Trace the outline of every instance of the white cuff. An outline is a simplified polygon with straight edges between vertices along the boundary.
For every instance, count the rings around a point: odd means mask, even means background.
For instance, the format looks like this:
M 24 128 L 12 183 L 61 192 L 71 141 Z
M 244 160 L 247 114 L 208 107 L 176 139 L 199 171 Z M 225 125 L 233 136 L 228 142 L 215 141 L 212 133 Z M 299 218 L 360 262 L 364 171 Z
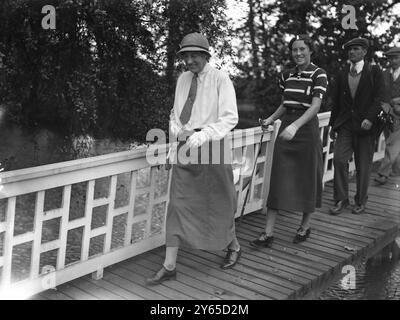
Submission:
M 196 132 L 191 135 L 187 142 L 188 146 L 192 148 L 201 146 L 203 144 L 208 141 L 208 137 L 206 133 L 202 131 L 198 131 L 200 132 Z
M 293 136 L 295 135 L 298 129 L 296 125 L 292 123 L 291 125 L 287 126 L 285 130 Z
M 178 136 L 182 129 L 180 126 L 175 123 L 172 122 L 170 126 L 170 130 L 172 134 L 174 137 L 178 137 Z

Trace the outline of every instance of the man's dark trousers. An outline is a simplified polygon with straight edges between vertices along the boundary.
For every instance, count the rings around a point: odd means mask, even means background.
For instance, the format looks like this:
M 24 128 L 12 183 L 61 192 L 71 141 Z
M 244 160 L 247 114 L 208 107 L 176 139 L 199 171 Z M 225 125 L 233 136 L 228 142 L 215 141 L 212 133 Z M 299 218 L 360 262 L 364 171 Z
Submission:
M 375 135 L 371 132 L 361 134 L 358 132 L 354 132 L 351 119 L 338 128 L 338 134 L 334 148 L 334 199 L 337 201 L 348 199 L 348 174 L 349 162 L 354 152 L 355 167 L 357 172 L 356 177 L 357 192 L 355 196 L 356 205 L 365 205 L 368 198 L 368 189 L 372 165 L 373 156 L 375 149 Z
M 338 201 L 348 199 L 348 163 L 354 151 L 355 162 L 357 173 L 357 192 L 355 198 L 356 206 L 366 205 L 367 199 L 367 194 L 375 144 L 377 115 L 381 109 L 381 102 L 385 100 L 385 86 L 381 69 L 376 65 L 372 65 L 365 61 L 357 88 L 353 95 L 349 81 L 350 65 L 346 65 L 343 69 L 339 70 L 332 84 L 332 110 L 329 124 L 338 135 L 335 145 L 334 156 L 334 200 Z M 372 124 L 372 129 L 365 131 L 361 128 L 364 120 L 369 120 Z

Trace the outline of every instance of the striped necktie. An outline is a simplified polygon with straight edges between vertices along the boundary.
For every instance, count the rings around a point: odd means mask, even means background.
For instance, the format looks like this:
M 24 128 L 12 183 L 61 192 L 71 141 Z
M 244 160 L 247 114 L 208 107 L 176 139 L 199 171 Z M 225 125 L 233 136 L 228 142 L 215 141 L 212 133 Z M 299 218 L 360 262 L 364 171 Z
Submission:
M 197 91 L 197 79 L 198 75 L 195 73 L 192 78 L 192 80 L 187 100 L 186 101 L 184 106 L 180 115 L 180 120 L 182 124 L 183 125 L 184 125 L 189 121 L 191 114 Z
M 355 65 L 353 65 L 350 71 L 350 75 L 353 77 L 356 77 L 357 75 L 357 71 L 355 67 Z

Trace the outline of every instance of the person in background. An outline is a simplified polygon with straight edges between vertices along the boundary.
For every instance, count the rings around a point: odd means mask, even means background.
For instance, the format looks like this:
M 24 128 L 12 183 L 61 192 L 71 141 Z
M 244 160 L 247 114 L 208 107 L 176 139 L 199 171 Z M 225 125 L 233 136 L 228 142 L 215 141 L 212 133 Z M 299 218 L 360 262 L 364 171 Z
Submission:
M 378 175 L 374 180 L 380 184 L 385 184 L 392 172 L 393 165 L 396 163 L 396 159 L 399 159 L 400 155 L 400 47 L 394 47 L 387 51 L 385 54 L 388 58 L 390 62 L 390 68 L 384 71 L 383 75 L 386 91 L 386 101 L 383 106 L 384 111 L 391 114 L 393 117 L 394 122 L 393 127 L 393 131 L 391 132 L 387 129 L 384 130 L 386 148 L 385 146 L 385 155 L 378 170 Z
M 301 224 L 293 240 L 294 244 L 304 241 L 310 236 L 310 222 L 311 216 L 315 209 L 321 206 L 323 168 L 322 163 L 322 145 L 317 114 L 320 108 L 322 100 L 325 95 L 327 86 L 327 76 L 325 71 L 311 62 L 311 57 L 313 50 L 312 42 L 308 35 L 298 35 L 290 41 L 289 48 L 296 67 L 285 71 L 280 76 L 279 83 L 283 96 L 281 105 L 271 116 L 263 121 L 262 126 L 264 130 L 277 119 L 282 117 L 282 121 L 274 148 L 270 182 L 270 189 L 267 201 L 267 212 L 265 230 L 258 238 L 250 242 L 251 246 L 259 248 L 272 246 L 274 238 L 273 234 L 276 218 L 281 210 L 303 213 Z
M 198 33 L 190 33 L 183 38 L 178 55 L 182 57 L 189 71 L 180 75 L 176 87 L 174 104 L 170 118 L 170 133 L 179 140 L 177 163 L 172 166 L 172 174 L 170 190 L 170 199 L 167 212 L 166 223 L 166 253 L 164 263 L 160 270 L 150 278 L 146 279 L 147 285 L 154 285 L 176 277 L 176 263 L 179 248 L 210 250 L 220 250 L 227 249 L 227 254 L 221 266 L 224 269 L 232 268 L 240 258 L 241 248 L 235 234 L 234 216 L 236 211 L 236 192 L 233 181 L 232 165 L 225 162 L 205 164 L 184 164 L 179 157 L 180 149 L 186 145 L 191 151 L 213 140 L 219 140 L 224 143 L 223 138 L 234 128 L 238 121 L 238 115 L 235 92 L 232 82 L 227 74 L 210 66 L 208 60 L 210 56 L 208 40 L 202 35 Z
M 356 186 L 355 203 L 351 213 L 358 214 L 365 212 L 365 208 L 368 197 L 368 189 L 375 147 L 376 129 L 377 116 L 381 108 L 381 104 L 384 100 L 384 86 L 382 72 L 378 66 L 370 64 L 364 60 L 368 50 L 369 44 L 367 39 L 359 37 L 351 40 L 344 44 L 344 48 L 347 52 L 350 63 L 340 70 L 336 76 L 332 90 L 332 98 L 333 102 L 331 116 L 329 124 L 331 127 L 330 136 L 335 141 L 333 162 L 334 166 L 334 198 L 335 204 L 330 210 L 330 214 L 338 215 L 349 205 L 348 186 L 349 162 L 354 152 L 356 172 Z

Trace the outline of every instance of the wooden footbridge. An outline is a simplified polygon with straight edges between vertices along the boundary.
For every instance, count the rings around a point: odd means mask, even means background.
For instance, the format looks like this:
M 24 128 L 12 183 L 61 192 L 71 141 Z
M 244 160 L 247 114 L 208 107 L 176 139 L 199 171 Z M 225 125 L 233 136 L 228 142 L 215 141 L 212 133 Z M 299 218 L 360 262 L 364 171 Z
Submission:
M 300 213 L 285 212 L 278 217 L 273 248 L 255 249 L 248 245 L 263 230 L 265 219 L 262 209 L 267 195 L 273 145 L 279 124 L 270 132 L 264 135 L 261 155 L 257 160 L 257 169 L 250 185 L 250 194 L 242 222 L 237 224 L 237 234 L 243 250 L 242 258 L 233 269 L 223 270 L 219 268 L 225 252 L 181 250 L 178 258 L 177 279 L 152 287 L 146 287 L 143 280 L 159 269 L 164 257 L 164 227 L 169 185 L 169 172 L 158 166 L 151 166 L 146 159 L 149 149 L 143 149 L 1 173 L 0 208 L 0 298 L 7 299 L 21 298 L 58 300 L 65 299 L 85 299 L 184 300 L 303 299 L 316 298 L 327 287 L 344 276 L 348 266 L 354 266 L 393 244 L 398 232 L 400 221 L 400 177 L 392 177 L 386 185 L 377 187 L 371 179 L 368 207 L 364 215 L 352 215 L 349 209 L 339 216 L 330 216 L 327 211 L 332 204 L 332 150 L 328 129 L 329 113 L 319 114 L 321 134 L 324 144 L 324 182 L 323 207 L 313 216 L 311 237 L 303 243 L 293 245 L 292 241 L 301 219 Z M 243 202 L 247 174 L 251 169 L 261 136 L 259 128 L 234 131 L 232 135 L 232 150 L 234 154 L 239 213 Z M 374 158 L 375 162 L 383 157 L 384 141 L 380 139 Z M 355 194 L 355 184 L 351 182 L 350 193 Z M 159 153 L 166 153 L 166 148 L 160 148 Z

